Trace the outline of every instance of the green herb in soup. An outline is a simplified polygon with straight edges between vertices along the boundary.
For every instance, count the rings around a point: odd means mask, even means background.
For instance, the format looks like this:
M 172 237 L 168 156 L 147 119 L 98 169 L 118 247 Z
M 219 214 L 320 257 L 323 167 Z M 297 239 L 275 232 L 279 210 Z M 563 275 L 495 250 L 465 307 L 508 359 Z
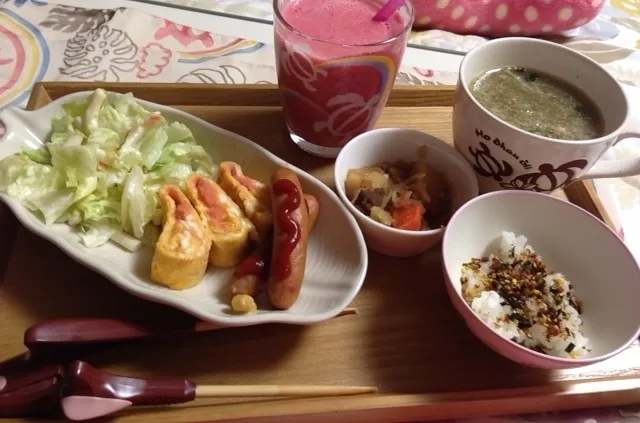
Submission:
M 534 70 L 517 67 L 506 67 L 487 72 L 474 79 L 470 85 L 471 92 L 478 102 L 499 118 L 527 132 L 551 138 L 565 140 L 581 140 L 597 138 L 602 135 L 602 120 L 599 110 L 585 95 L 569 84 L 546 74 Z

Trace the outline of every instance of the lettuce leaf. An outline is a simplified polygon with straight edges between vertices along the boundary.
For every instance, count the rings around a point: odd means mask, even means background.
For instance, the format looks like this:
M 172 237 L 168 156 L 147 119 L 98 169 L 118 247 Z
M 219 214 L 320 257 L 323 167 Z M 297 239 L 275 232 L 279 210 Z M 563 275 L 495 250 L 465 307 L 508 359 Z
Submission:
M 138 248 L 151 224 L 159 224 L 160 210 L 157 193 L 162 185 L 170 183 L 182 186 L 185 179 L 195 171 L 214 177 L 217 169 L 210 154 L 198 144 L 189 128 L 181 122 L 168 122 L 160 113 L 147 110 L 137 102 L 131 93 L 119 94 L 98 89 L 85 99 L 64 103 L 60 115 L 52 119 L 52 130 L 49 142 L 43 147 L 36 149 L 27 148 L 0 161 L 0 190 L 20 202 L 27 208 L 43 218 L 46 225 L 64 222 L 77 229 L 81 241 L 87 248 L 95 248 L 110 240 L 114 240 L 129 249 Z

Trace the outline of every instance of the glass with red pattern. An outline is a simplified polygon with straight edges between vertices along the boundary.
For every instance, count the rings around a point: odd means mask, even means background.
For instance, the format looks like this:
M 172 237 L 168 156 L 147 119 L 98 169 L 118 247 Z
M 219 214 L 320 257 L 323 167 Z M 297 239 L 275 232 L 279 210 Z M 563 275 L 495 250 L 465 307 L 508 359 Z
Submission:
M 385 105 L 403 55 L 414 16 L 413 5 L 408 0 L 385 22 L 375 22 L 371 19 L 383 4 L 385 0 L 274 0 L 274 15 L 275 47 L 278 81 L 284 116 L 291 138 L 300 148 L 312 154 L 333 159 L 348 141 L 373 127 Z

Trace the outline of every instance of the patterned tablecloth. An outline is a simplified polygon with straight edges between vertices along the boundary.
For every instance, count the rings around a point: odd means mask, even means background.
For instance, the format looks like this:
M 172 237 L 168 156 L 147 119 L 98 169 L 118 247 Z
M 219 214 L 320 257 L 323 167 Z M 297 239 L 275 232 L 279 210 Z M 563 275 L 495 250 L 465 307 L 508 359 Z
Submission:
M 191 28 L 130 8 L 109 9 L 85 9 L 48 4 L 38 0 L 0 0 L 0 107 L 11 105 L 24 106 L 34 83 L 41 80 L 170 82 L 241 83 L 274 83 L 276 79 L 272 45 Z M 585 53 L 602 64 L 623 83 L 640 107 L 640 80 L 640 0 L 612 0 L 599 17 L 585 26 L 553 39 Z M 598 189 L 629 243 L 640 258 L 640 178 L 598 181 Z M 640 406 L 621 409 L 607 409 L 501 418 L 468 419 L 469 423 L 561 422 L 591 423 L 640 422 Z M 265 0 L 165 0 L 185 5 L 269 19 L 271 15 L 270 2 Z M 434 47 L 466 51 L 484 42 L 484 38 L 458 35 L 436 30 L 413 33 L 412 42 Z M 403 65 L 399 73 L 397 84 L 454 84 L 457 77 L 454 73 Z M 627 157 L 640 154 L 640 140 L 623 142 L 610 156 Z

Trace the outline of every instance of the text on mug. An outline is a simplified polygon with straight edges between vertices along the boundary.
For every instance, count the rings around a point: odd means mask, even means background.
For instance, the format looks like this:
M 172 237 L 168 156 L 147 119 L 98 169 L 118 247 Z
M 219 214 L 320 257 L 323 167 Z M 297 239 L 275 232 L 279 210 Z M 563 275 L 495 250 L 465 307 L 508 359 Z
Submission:
M 499 147 L 508 154 L 515 158 L 521 166 L 525 169 L 531 169 L 532 165 L 526 160 L 521 160 L 519 155 L 515 153 L 510 149 L 505 146 L 504 142 L 500 141 L 500 139 L 496 137 L 491 137 L 490 135 L 486 134 L 480 129 L 476 128 L 475 130 L 476 136 L 481 138 L 487 141 L 491 141 L 495 145 Z

